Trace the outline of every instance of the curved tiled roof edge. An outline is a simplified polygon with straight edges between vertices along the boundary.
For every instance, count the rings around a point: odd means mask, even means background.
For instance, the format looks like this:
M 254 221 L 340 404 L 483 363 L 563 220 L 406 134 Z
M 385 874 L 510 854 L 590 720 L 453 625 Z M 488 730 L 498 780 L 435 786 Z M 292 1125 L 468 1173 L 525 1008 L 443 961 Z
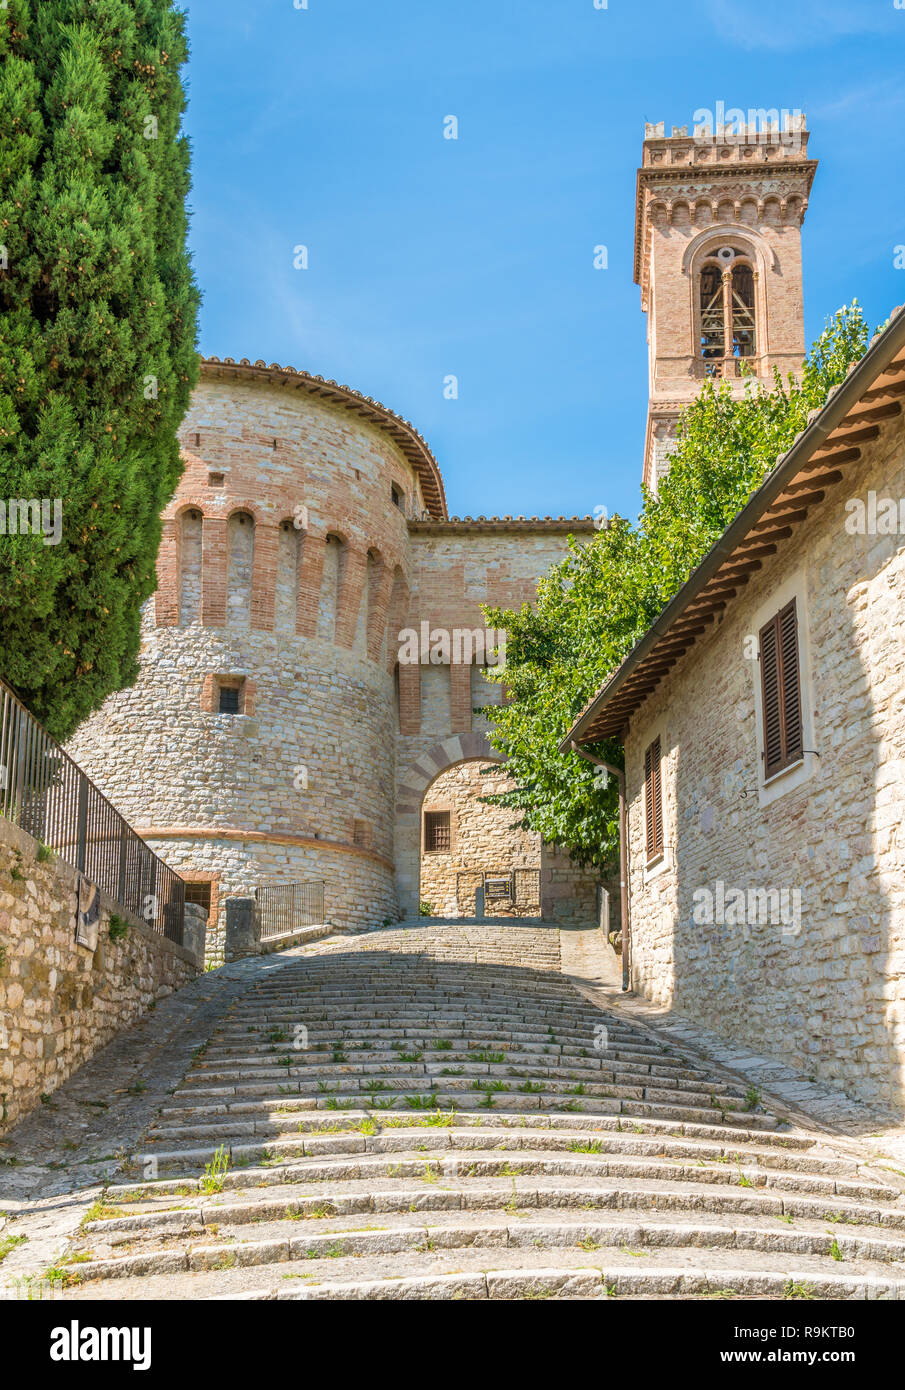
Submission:
M 599 529 L 599 520 L 591 515 L 566 517 L 560 516 L 480 516 L 453 516 L 441 521 L 433 518 L 412 519 L 409 523 L 410 530 L 430 532 L 445 531 L 457 529 L 466 530 L 521 531 L 530 530 L 577 531 L 584 532 Z
M 216 376 L 229 375 L 262 378 L 278 385 L 289 385 L 317 398 L 331 401 L 359 416 L 367 419 L 390 436 L 419 476 L 425 503 L 433 519 L 447 521 L 447 508 L 443 481 L 438 464 L 429 446 L 412 424 L 373 398 L 366 396 L 347 385 L 289 366 L 246 359 L 220 358 L 211 356 L 200 358 L 203 375 Z

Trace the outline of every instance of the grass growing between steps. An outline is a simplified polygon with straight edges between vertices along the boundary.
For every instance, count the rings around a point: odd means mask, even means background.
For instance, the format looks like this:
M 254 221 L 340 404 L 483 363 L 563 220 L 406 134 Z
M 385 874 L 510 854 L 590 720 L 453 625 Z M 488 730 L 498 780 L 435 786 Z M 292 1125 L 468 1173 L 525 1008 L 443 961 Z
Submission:
M 27 1242 L 28 1237 L 24 1235 L 8 1235 L 6 1236 L 0 1236 L 0 1265 L 4 1261 L 9 1254 L 16 1248 Z

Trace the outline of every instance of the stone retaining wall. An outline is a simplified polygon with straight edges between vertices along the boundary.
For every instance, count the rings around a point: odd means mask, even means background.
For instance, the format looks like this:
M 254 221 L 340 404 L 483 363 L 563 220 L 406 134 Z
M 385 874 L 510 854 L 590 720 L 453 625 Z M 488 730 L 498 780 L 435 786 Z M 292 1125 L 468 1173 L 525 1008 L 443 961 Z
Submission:
M 38 842 L 0 817 L 0 1134 L 6 1131 L 122 1030 L 129 1027 L 157 1000 L 175 991 L 199 974 L 200 960 L 190 951 L 164 938 L 102 893 L 97 946 L 93 951 L 75 943 L 78 872 L 58 860 L 38 861 Z M 109 938 L 110 917 L 115 914 L 128 924 L 127 936 L 116 942 Z

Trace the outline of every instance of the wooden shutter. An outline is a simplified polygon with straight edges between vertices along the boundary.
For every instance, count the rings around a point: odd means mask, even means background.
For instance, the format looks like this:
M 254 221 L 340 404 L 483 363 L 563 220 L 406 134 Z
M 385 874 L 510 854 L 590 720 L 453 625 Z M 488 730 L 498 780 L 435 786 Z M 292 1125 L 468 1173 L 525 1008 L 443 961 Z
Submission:
M 797 613 L 794 598 L 779 614 L 779 633 L 782 674 L 781 688 L 783 711 L 784 754 L 786 765 L 801 759 L 803 749 L 803 732 L 801 708 Z
M 648 748 L 645 755 L 645 805 L 647 861 L 659 856 L 663 850 L 663 827 L 660 741 L 659 736 Z
M 762 684 L 765 779 L 802 758 L 803 749 L 803 728 L 802 724 L 796 602 L 793 598 L 760 630 L 759 639 Z

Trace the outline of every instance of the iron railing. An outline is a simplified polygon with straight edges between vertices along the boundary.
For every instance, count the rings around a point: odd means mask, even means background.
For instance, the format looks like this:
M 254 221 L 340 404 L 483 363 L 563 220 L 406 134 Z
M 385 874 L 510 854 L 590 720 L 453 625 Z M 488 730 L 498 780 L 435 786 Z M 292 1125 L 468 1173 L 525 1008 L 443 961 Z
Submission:
M 28 711 L 6 684 L 0 680 L 0 814 L 43 844 L 128 911 L 144 919 L 152 929 L 179 944 L 183 943 L 185 882 L 150 849 L 88 777 Z
M 695 378 L 730 379 L 740 379 L 750 374 L 757 375 L 761 359 L 753 356 L 718 355 L 713 357 L 699 357 L 692 360 L 692 373 Z
M 308 926 L 324 924 L 324 882 L 310 882 L 262 886 L 255 889 L 255 913 L 258 939 L 265 940 L 292 933 Z

